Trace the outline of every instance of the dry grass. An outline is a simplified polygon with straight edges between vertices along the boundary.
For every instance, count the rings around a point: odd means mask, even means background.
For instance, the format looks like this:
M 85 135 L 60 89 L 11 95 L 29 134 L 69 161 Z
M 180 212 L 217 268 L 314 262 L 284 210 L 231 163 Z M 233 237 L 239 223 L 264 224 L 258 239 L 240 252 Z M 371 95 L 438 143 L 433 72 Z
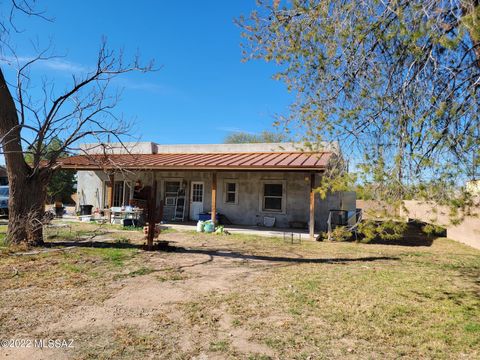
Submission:
M 286 244 L 282 240 L 244 236 L 221 236 L 190 233 L 166 233 L 161 238 L 173 242 L 178 251 L 148 253 L 134 247 L 142 242 L 141 233 L 110 228 L 115 231 L 96 236 L 96 241 L 112 244 L 103 248 L 78 247 L 72 250 L 25 256 L 4 255 L 0 257 L 0 329 L 3 338 L 75 338 L 75 348 L 71 350 L 54 350 L 41 356 L 63 356 L 81 359 L 142 358 L 188 359 L 204 355 L 210 358 L 280 359 L 365 358 L 381 359 L 408 358 L 446 359 L 459 358 L 474 359 L 480 357 L 480 252 L 447 239 L 438 239 L 429 247 L 415 247 L 345 243 L 304 243 L 297 245 Z M 89 224 L 74 225 L 83 236 L 90 236 L 94 226 Z M 16 358 L 15 349 L 9 349 L 8 356 Z M 33 350 L 27 358 L 41 358 Z M 52 240 L 63 241 L 60 234 Z

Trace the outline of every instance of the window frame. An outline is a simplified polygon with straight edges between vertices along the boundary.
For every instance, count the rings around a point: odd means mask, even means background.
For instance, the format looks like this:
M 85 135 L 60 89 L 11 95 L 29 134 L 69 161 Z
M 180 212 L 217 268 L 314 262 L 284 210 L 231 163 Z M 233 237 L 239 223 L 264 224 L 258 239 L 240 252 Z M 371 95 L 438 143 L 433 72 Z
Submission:
M 134 182 L 126 180 L 113 180 L 113 191 L 112 191 L 114 199 L 113 198 L 112 203 L 116 203 L 115 202 L 115 195 L 116 197 L 115 188 L 115 183 L 123 183 L 120 204 L 119 206 L 116 206 L 113 204 L 113 207 L 118 207 L 129 206 L 130 201 L 133 197 Z M 109 207 L 108 200 L 108 196 L 109 180 L 104 180 L 103 183 L 103 208 L 105 209 Z M 126 198 L 128 199 L 126 203 Z
M 167 192 L 167 183 L 178 183 L 179 187 L 178 188 L 179 190 L 182 186 L 183 179 L 179 178 L 168 178 L 163 180 L 163 196 L 164 206 L 169 207 L 174 207 L 176 203 L 175 199 L 176 199 L 178 191 L 174 193 L 172 192 Z M 168 201 L 172 201 L 173 198 L 173 203 L 169 204 L 167 202 L 167 198 L 171 199 Z
M 203 205 L 205 202 L 205 182 L 203 181 L 191 181 L 190 186 L 191 195 L 190 193 L 190 199 L 193 204 L 193 202 L 200 203 L 200 201 Z M 201 200 L 200 200 L 195 196 L 199 196 L 200 192 L 198 195 L 195 191 L 195 185 L 201 185 Z
M 270 179 L 265 180 L 261 180 L 260 184 L 261 184 L 259 192 L 259 211 L 262 213 L 281 214 L 285 214 L 286 212 L 287 195 L 286 188 L 286 180 Z M 268 184 L 275 185 L 282 185 L 282 193 L 281 197 L 279 196 L 265 196 L 265 185 L 270 185 Z M 265 197 L 280 198 L 281 200 L 281 209 L 269 209 L 265 208 Z
M 238 204 L 239 192 L 239 187 L 238 180 L 234 179 L 224 179 L 223 184 L 223 200 L 224 204 L 229 205 L 236 205 Z M 235 195 L 235 199 L 233 202 L 229 201 L 227 201 L 228 199 L 228 193 L 234 193 Z M 235 184 L 235 192 L 232 192 L 228 190 L 228 184 Z

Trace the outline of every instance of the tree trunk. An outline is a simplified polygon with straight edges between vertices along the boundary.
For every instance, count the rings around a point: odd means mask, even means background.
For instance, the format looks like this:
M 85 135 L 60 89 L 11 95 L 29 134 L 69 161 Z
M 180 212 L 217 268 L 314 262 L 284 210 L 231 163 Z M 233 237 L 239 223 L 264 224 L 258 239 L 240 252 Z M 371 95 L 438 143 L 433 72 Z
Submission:
M 10 183 L 9 218 L 7 241 L 14 244 L 23 243 L 36 246 L 43 244 L 43 227 L 45 215 L 46 183 L 37 175 L 21 181 L 17 179 L 14 183 Z
M 43 231 L 42 222 L 44 218 L 44 210 L 46 194 L 46 184 L 49 178 L 47 170 L 38 170 L 34 172 L 30 166 L 25 162 L 21 141 L 21 125 L 18 118 L 15 104 L 7 85 L 3 73 L 0 68 L 0 137 L 2 148 L 5 158 L 10 188 L 9 207 L 9 219 L 7 237 L 7 242 L 16 244 L 21 243 L 27 243 L 33 245 L 43 245 Z

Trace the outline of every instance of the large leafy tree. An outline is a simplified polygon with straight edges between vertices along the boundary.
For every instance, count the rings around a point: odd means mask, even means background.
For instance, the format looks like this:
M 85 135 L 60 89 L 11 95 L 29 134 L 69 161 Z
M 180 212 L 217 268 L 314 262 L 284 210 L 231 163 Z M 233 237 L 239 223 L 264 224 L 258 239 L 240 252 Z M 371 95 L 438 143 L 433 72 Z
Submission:
M 276 1 L 259 1 L 259 9 L 246 18 L 240 18 L 238 22 L 243 29 L 245 56 L 277 63 L 280 69 L 275 78 L 284 81 L 288 88 L 297 95 L 290 114 L 279 119 L 287 127 L 299 124 L 306 138 L 311 141 L 338 140 L 346 157 L 350 157 L 363 180 L 373 192 L 372 196 L 397 202 L 408 192 L 418 198 L 431 199 L 444 203 L 466 199 L 459 185 L 479 175 L 480 155 L 480 9 L 479 0 L 361 0 L 357 1 L 327 0 L 295 0 L 290 2 Z

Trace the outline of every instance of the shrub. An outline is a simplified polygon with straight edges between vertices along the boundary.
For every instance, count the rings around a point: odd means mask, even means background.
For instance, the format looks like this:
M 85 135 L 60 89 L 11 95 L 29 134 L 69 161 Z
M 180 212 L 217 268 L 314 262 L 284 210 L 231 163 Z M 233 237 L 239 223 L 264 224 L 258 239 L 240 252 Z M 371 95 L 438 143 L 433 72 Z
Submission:
M 334 241 L 338 241 L 340 242 L 350 240 L 352 237 L 352 233 L 349 231 L 344 227 L 336 227 L 331 233 L 333 242 Z
M 440 226 L 432 224 L 426 224 L 422 227 L 422 231 L 429 236 L 446 236 L 446 229 Z
M 362 242 L 370 242 L 374 240 L 397 240 L 401 238 L 404 234 L 407 228 L 407 223 L 403 222 L 395 221 L 391 220 L 381 221 L 374 221 L 368 220 L 359 224 L 358 231 L 359 234 L 362 238 Z

